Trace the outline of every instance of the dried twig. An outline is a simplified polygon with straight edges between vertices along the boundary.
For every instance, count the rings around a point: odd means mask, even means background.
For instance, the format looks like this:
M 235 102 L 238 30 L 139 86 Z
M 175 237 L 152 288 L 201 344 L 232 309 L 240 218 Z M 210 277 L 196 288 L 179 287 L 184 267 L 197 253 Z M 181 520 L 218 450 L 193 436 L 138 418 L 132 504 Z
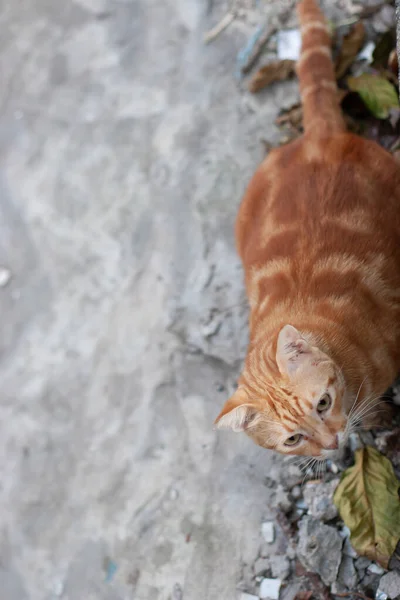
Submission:
M 341 598 L 350 598 L 354 597 L 358 598 L 362 600 L 372 600 L 371 598 L 367 596 L 363 593 L 358 591 L 349 591 L 351 592 L 332 594 L 336 597 Z
M 236 12 L 228 12 L 221 20 L 220 22 L 204 35 L 204 43 L 207 44 L 214 40 L 215 38 L 231 24 L 236 17 Z

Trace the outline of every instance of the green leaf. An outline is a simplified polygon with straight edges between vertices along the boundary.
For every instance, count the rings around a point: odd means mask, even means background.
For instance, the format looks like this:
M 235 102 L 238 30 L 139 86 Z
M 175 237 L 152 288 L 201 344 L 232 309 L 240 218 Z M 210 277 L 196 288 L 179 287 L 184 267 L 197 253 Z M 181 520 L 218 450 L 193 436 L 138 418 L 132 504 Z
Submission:
M 385 119 L 389 116 L 389 112 L 391 108 L 399 107 L 399 99 L 395 88 L 388 80 L 383 77 L 371 74 L 365 74 L 355 77 L 350 77 L 346 80 L 350 90 L 358 92 L 367 107 L 376 118 Z
M 355 465 L 344 472 L 341 481 L 334 494 L 334 502 L 344 522 L 351 531 L 351 536 L 350 540 L 355 550 L 360 554 L 377 562 L 386 569 L 400 539 L 400 508 L 399 489 L 400 483 L 395 474 L 391 462 L 385 457 L 372 447 L 366 447 L 357 451 L 355 455 Z

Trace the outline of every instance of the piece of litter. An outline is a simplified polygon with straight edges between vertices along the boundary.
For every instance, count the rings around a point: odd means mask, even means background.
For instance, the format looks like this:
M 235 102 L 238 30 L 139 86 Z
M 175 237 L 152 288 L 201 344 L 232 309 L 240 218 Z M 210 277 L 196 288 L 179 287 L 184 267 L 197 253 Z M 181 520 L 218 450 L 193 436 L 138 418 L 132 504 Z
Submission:
M 109 559 L 108 558 L 106 565 L 106 572 L 105 581 L 107 582 L 111 582 L 118 568 L 116 563 Z
M 281 586 L 281 580 L 277 579 L 272 579 L 264 578 L 261 583 L 259 593 L 259 597 L 262 599 L 275 600 L 279 600 L 279 594 Z
M 372 62 L 373 58 L 373 53 L 375 48 L 375 44 L 372 42 L 368 42 L 362 49 L 356 58 L 359 60 L 364 60 L 368 62 L 369 65 Z
M 246 593 L 242 593 L 240 597 L 240 600 L 259 600 L 259 598 L 260 597 L 256 596 Z
M 234 12 L 228 12 L 221 20 L 218 24 L 204 35 L 204 43 L 207 44 L 214 40 L 223 31 L 232 23 L 236 16 Z
M 3 287 L 5 287 L 9 282 L 11 278 L 11 271 L 8 269 L 4 267 L 0 267 L 0 288 Z
M 267 543 L 273 543 L 274 541 L 275 535 L 274 526 L 273 522 L 266 522 L 262 523 L 261 531 L 264 539 Z
M 290 29 L 286 30 L 282 30 L 278 31 L 277 36 L 277 55 L 280 60 L 288 59 L 297 61 L 300 57 L 301 43 L 301 37 L 299 29 Z

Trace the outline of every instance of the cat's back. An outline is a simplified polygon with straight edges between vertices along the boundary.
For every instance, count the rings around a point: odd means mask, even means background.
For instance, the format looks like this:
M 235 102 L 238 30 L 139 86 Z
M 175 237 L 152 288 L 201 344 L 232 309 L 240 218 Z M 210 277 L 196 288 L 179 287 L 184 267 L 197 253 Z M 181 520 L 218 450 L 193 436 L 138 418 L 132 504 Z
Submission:
M 383 251 L 398 253 L 392 246 L 400 246 L 400 167 L 395 159 L 377 144 L 351 134 L 341 133 L 327 138 L 303 137 L 288 145 L 272 151 L 258 169 L 248 187 L 238 215 L 236 231 L 238 249 L 245 263 L 273 258 L 276 253 L 288 253 L 291 247 L 299 249 L 299 243 L 306 252 L 318 248 L 334 252 L 336 248 L 356 243 L 360 249 L 370 248 L 373 238 Z

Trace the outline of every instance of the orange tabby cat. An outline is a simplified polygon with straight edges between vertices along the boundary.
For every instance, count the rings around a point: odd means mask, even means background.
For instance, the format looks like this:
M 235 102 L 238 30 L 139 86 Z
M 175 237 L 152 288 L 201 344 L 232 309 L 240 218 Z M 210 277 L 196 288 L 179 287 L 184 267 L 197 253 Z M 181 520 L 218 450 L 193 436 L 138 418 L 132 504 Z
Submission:
M 345 442 L 349 432 L 375 413 L 379 397 L 393 381 L 400 365 L 400 170 L 392 156 L 376 144 L 346 132 L 337 97 L 337 90 L 330 50 L 331 39 L 323 16 L 315 0 L 302 0 L 298 6 L 302 37 L 302 52 L 297 66 L 304 113 L 304 135 L 292 143 L 272 151 L 253 177 L 240 207 L 236 228 L 237 245 L 245 270 L 247 292 L 251 308 L 249 348 L 237 391 L 226 403 L 216 421 L 217 426 L 246 432 L 258 445 L 287 454 L 329 457 Z

